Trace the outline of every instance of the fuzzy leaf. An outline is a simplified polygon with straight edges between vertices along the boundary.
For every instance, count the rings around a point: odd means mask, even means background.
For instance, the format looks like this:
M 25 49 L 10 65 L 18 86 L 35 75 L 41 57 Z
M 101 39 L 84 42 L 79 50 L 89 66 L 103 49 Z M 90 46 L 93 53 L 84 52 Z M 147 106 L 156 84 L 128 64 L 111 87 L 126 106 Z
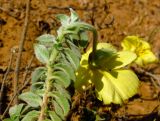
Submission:
M 76 12 L 71 8 L 70 7 L 71 17 L 71 21 L 74 22 L 78 21 L 79 18 Z
M 78 40 L 79 42 L 80 38 L 77 34 L 76 32 L 76 34 L 72 34 L 68 35 L 70 40 L 72 43 L 72 44 L 75 43 L 75 45 L 78 45 Z
M 46 68 L 44 67 L 39 67 L 37 68 L 36 68 L 32 74 L 32 78 L 31 81 L 32 79 L 32 84 L 40 80 L 41 77 L 45 74 L 46 70 Z
M 19 99 L 23 100 L 24 101 L 29 105 L 33 107 L 37 107 L 40 106 L 40 105 L 42 101 L 42 98 L 41 100 L 40 96 L 37 95 L 32 92 L 24 92 L 26 93 L 21 93 L 23 94 L 19 95 Z
M 106 104 L 114 103 L 117 104 L 122 104 L 124 100 L 125 100 L 131 97 L 137 93 L 139 84 L 139 80 L 137 76 L 132 71 L 128 70 L 114 70 L 109 73 L 105 71 L 100 71 L 102 72 L 95 71 L 94 74 L 92 82 L 96 85 L 95 86 L 97 93 L 98 99 L 103 101 L 105 105 Z
M 52 121 L 49 119 L 44 119 L 44 121 Z
M 52 77 L 51 78 L 51 79 L 55 79 L 56 83 L 57 83 L 64 86 L 66 88 L 70 85 L 71 81 L 68 75 L 65 73 L 61 71 L 57 71 L 55 72 L 54 72 Z
M 33 110 L 34 111 L 31 111 L 25 115 L 23 119 L 21 120 L 24 121 L 37 121 L 38 117 L 40 113 L 41 112 L 37 111 Z
M 63 26 L 65 26 L 69 24 L 69 21 L 70 19 L 67 15 L 63 14 L 59 14 L 55 16 L 60 20 L 60 21 Z
M 31 86 L 31 90 L 32 92 L 36 91 L 40 89 L 43 89 L 44 85 L 44 82 L 35 82 L 37 83 L 33 83 Z
M 34 108 L 30 107 L 32 106 L 26 105 L 23 109 L 21 113 L 22 114 L 20 115 L 25 114 Z
M 79 48 L 74 44 L 70 41 L 67 41 L 69 45 L 69 47 L 80 59 L 81 57 L 81 53 Z
M 40 97 L 44 97 L 43 96 L 45 92 L 45 89 L 37 89 L 33 91 L 35 92 L 34 93 L 40 96 Z
M 65 116 L 64 115 L 63 110 L 59 104 L 55 101 L 53 101 L 53 105 L 54 105 L 55 112 L 60 118 L 64 120 Z
M 10 108 L 9 113 L 10 116 L 17 115 L 15 116 L 20 116 L 22 109 L 24 105 L 25 104 L 18 104 L 20 105 L 16 105 Z
M 109 61 L 117 54 L 115 52 L 109 49 L 98 49 L 96 52 L 96 56 L 94 61 L 96 66 L 102 67 L 103 68 L 107 66 L 108 65 L 109 67 L 112 62 L 113 64 L 113 61 Z
M 14 121 L 16 120 L 9 118 L 7 118 L 2 121 Z
M 62 121 L 62 120 L 55 112 L 51 111 L 49 111 L 49 115 L 52 121 Z
M 80 60 L 74 52 L 69 49 L 65 49 L 64 52 L 65 54 L 67 59 L 70 63 L 74 69 L 75 70 L 77 70 L 78 69 Z
M 56 39 L 55 36 L 54 36 L 50 34 L 45 34 L 40 36 L 35 40 L 39 40 L 37 41 L 40 42 L 42 44 L 49 43 L 53 43 L 51 44 L 56 43 Z
M 85 48 L 89 42 L 89 40 L 88 36 L 86 32 L 81 32 L 80 35 L 80 42 L 79 42 L 81 47 L 84 47 Z
M 64 96 L 56 92 L 53 92 L 52 94 L 51 92 L 49 96 L 54 97 L 56 102 L 60 105 L 63 111 L 63 115 L 66 116 L 68 113 L 70 109 L 70 105 L 68 99 Z
M 57 94 L 54 94 L 55 98 L 55 99 L 59 105 L 60 105 L 63 110 L 64 115 L 65 117 L 68 113 L 70 109 L 70 105 L 67 99 L 68 98 L 65 98 L 62 94 L 61 96 L 58 92 Z
M 75 81 L 75 75 L 74 71 L 71 66 L 63 63 L 59 63 L 55 65 L 54 68 L 55 70 L 59 70 L 62 71 L 69 76 L 71 80 Z
M 36 44 L 34 46 L 35 54 L 38 60 L 43 63 L 47 63 L 49 59 L 49 53 L 47 49 L 44 45 Z
M 65 97 L 70 101 L 71 101 L 71 97 L 68 91 L 64 89 L 65 88 L 60 85 L 56 83 L 54 83 L 55 87 L 59 94 L 63 95 Z

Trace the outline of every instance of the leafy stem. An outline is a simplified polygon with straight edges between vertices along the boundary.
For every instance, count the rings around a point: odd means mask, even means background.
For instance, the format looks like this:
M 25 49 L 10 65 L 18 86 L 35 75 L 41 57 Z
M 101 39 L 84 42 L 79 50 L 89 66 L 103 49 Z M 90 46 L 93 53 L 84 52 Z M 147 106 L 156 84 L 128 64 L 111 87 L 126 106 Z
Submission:
M 52 67 L 51 69 L 50 64 L 48 64 L 47 67 L 47 77 L 45 82 L 46 84 L 45 83 L 46 87 L 45 92 L 43 96 L 43 100 L 41 106 L 41 110 L 40 115 L 38 121 L 43 121 L 45 116 L 45 112 L 47 107 L 48 101 L 48 94 L 51 90 L 51 78 L 49 77 L 51 77 L 53 72 L 52 71 Z
M 32 75 L 32 81 L 31 90 L 23 93 L 19 95 L 19 99 L 25 102 L 26 104 L 23 103 L 15 106 L 10 109 L 10 121 L 15 121 L 19 120 L 26 121 L 62 121 L 66 120 L 66 116 L 67 116 L 70 109 L 70 105 L 71 97 L 67 89 L 71 84 L 71 83 L 76 81 L 76 77 L 75 73 L 79 67 L 81 58 L 81 49 L 86 48 L 89 42 L 88 36 L 86 31 L 90 31 L 93 32 L 93 40 L 92 61 L 96 60 L 95 59 L 95 55 L 97 43 L 97 32 L 94 27 L 90 25 L 80 21 L 78 16 L 74 10 L 70 9 L 71 13 L 70 17 L 60 13 L 57 17 L 60 21 L 62 25 L 57 32 L 57 36 L 52 35 L 48 34 L 45 34 L 37 38 L 37 42 L 34 46 L 35 54 L 37 58 L 41 63 L 45 64 L 45 67 L 40 67 L 36 68 Z M 20 116 L 24 114 L 24 117 Z M 25 112 L 23 114 L 20 112 Z
M 96 60 L 95 59 L 95 56 L 97 44 L 98 37 L 96 29 L 91 25 L 88 24 L 83 22 L 75 22 L 71 24 L 67 26 L 66 25 L 64 29 L 63 27 L 58 31 L 60 31 L 60 35 L 58 36 L 58 40 L 61 41 L 63 41 L 64 36 L 68 34 L 77 34 L 81 28 L 82 29 L 88 30 L 93 32 L 93 38 L 92 53 L 92 61 Z

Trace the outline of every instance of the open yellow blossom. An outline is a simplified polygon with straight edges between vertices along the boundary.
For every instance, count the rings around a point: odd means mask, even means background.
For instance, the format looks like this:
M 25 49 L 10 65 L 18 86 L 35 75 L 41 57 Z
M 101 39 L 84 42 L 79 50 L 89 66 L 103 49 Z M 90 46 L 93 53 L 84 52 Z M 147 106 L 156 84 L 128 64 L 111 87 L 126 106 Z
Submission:
M 86 53 L 83 55 L 80 63 L 80 67 L 77 72 L 76 74 L 76 78 L 77 78 L 74 84 L 75 88 L 80 91 L 81 91 L 86 88 L 85 87 L 91 83 L 95 84 L 95 88 L 98 99 L 104 102 L 104 104 L 108 104 L 113 103 L 118 104 L 122 104 L 124 100 L 125 100 L 131 97 L 137 93 L 137 90 L 139 85 L 139 81 L 137 76 L 130 70 L 123 69 L 123 67 L 124 67 L 129 64 L 136 59 L 137 55 L 132 52 L 128 51 L 125 51 L 117 52 L 115 48 L 109 44 L 105 43 L 99 43 L 97 46 L 96 54 L 96 58 L 94 61 L 95 65 L 94 66 L 89 63 L 89 56 L 91 52 L 91 49 Z
M 158 61 L 156 57 L 151 50 L 151 48 L 148 42 L 144 41 L 143 39 L 136 36 L 128 36 L 125 38 L 124 39 L 121 44 L 123 48 L 123 50 L 131 51 L 135 53 L 136 53 L 137 57 L 137 60 L 136 58 L 135 63 L 141 66 L 148 65 L 146 64 L 154 63 Z

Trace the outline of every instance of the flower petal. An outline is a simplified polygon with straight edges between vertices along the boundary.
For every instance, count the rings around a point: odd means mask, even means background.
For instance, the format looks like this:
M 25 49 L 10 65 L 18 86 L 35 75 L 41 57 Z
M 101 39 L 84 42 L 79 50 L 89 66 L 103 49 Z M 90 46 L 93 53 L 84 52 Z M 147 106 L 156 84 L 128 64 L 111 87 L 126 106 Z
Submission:
M 139 80 L 137 76 L 132 71 L 128 70 L 115 70 L 109 73 L 107 72 L 102 72 L 94 74 L 93 78 L 92 79 L 93 83 L 94 83 L 96 88 L 97 94 L 98 99 L 104 102 L 104 104 L 108 104 L 113 103 L 118 104 L 122 104 L 124 100 L 125 100 L 131 97 L 137 93 L 137 91 L 139 84 Z
M 97 45 L 97 49 L 103 49 L 108 51 L 109 50 L 113 52 L 117 52 L 116 48 L 112 45 L 108 43 L 98 43 Z
M 116 53 L 118 54 L 112 58 L 108 61 L 109 62 L 104 64 L 107 64 L 103 66 L 106 67 L 108 69 L 118 69 L 123 67 L 133 62 L 137 57 L 138 56 L 134 53 L 130 51 L 121 51 Z
M 122 42 L 121 41 L 121 45 L 123 49 L 124 50 L 135 51 L 137 47 L 138 47 L 140 42 L 139 41 L 140 39 L 136 36 L 127 36 L 127 38 L 126 36 Z
M 125 50 L 136 51 L 137 49 L 140 50 L 141 49 L 142 50 L 147 49 L 151 49 L 151 48 L 148 42 L 147 42 L 141 38 L 140 38 L 137 36 L 128 36 L 125 38 L 124 39 L 121 44 L 123 48 L 123 50 Z
M 141 54 L 136 60 L 135 63 L 141 66 L 147 65 L 148 64 L 157 62 L 158 60 L 154 54 L 149 50 L 146 50 L 142 53 Z

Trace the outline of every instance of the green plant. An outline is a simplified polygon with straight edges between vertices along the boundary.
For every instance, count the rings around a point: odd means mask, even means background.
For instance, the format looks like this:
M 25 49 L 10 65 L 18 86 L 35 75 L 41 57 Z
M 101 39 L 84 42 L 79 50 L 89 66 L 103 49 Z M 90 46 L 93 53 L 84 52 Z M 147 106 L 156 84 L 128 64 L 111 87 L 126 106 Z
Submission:
M 134 39 L 125 40 L 122 43 L 123 51 L 117 51 L 115 47 L 110 44 L 106 43 L 97 43 L 97 33 L 95 29 L 91 25 L 81 22 L 79 18 L 75 12 L 70 8 L 71 13 L 70 17 L 60 13 L 57 17 L 60 21 L 62 25 L 57 32 L 57 37 L 47 34 L 41 36 L 37 38 L 38 43 L 34 46 L 36 58 L 46 66 L 36 68 L 32 75 L 32 83 L 30 92 L 25 92 L 19 95 L 19 99 L 25 102 L 14 106 L 10 108 L 9 112 L 10 118 L 3 120 L 7 121 L 61 121 L 65 120 L 70 108 L 71 97 L 67 89 L 73 82 L 76 90 L 84 90 L 87 85 L 91 83 L 95 84 L 95 89 L 98 99 L 103 101 L 105 105 L 106 104 L 114 103 L 118 104 L 122 104 L 124 100 L 129 98 L 136 94 L 139 84 L 138 78 L 134 72 L 125 67 L 135 61 L 140 57 L 137 51 L 132 51 L 129 47 L 133 41 L 147 45 L 147 53 L 150 48 L 148 48 L 148 44 L 140 40 L 135 41 Z M 81 51 L 86 48 L 89 42 L 87 35 L 86 30 L 93 31 L 93 47 L 81 56 Z M 140 47 L 143 51 L 143 44 L 138 46 L 134 46 L 135 50 L 141 50 Z M 152 55 L 153 58 L 153 52 Z
M 66 15 L 62 14 L 57 15 L 57 17 L 60 21 L 62 26 L 58 29 L 57 33 L 57 37 L 52 35 L 48 34 L 43 35 L 37 38 L 38 43 L 34 45 L 35 54 L 37 58 L 45 66 L 36 68 L 32 75 L 32 80 L 31 87 L 30 91 L 22 93 L 18 98 L 24 102 L 26 102 L 14 106 L 10 108 L 9 112 L 10 118 L 4 119 L 4 121 L 57 121 L 61 121 L 65 120 L 68 113 L 70 109 L 70 104 L 71 98 L 69 93 L 67 89 L 71 84 L 76 79 L 75 74 L 79 66 L 81 57 L 81 51 L 86 47 L 88 43 L 88 39 L 87 35 L 86 30 L 92 31 L 94 34 L 94 44 L 93 48 L 96 49 L 96 41 L 97 35 L 96 31 L 93 27 L 88 24 L 81 22 L 79 18 L 75 12 L 70 8 L 71 13 L 70 17 Z

